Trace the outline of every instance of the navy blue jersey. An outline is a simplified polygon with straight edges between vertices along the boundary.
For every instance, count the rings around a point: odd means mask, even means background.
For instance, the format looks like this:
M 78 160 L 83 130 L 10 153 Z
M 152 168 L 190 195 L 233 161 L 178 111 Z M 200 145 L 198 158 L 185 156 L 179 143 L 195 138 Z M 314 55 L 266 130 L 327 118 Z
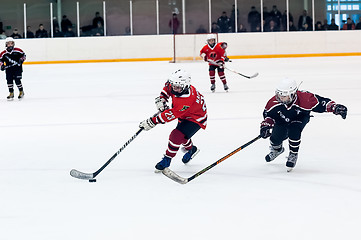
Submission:
M 10 68 L 19 70 L 20 68 L 22 71 L 22 65 L 21 63 L 25 61 L 26 60 L 26 56 L 23 50 L 19 48 L 15 48 L 10 52 L 9 52 L 6 50 L 5 50 L 0 53 L 0 57 L 1 65 L 5 63 L 6 67 L 7 66 L 9 67 L 6 69 L 10 69 Z M 22 59 L 22 62 L 20 63 L 20 59 Z
M 311 111 L 320 113 L 325 112 L 332 112 L 332 106 L 336 103 L 330 99 L 322 97 L 318 95 L 309 92 L 303 91 L 297 91 L 295 99 L 292 103 L 288 105 L 278 102 L 275 96 L 270 99 L 266 105 L 265 109 L 263 113 L 264 121 L 273 126 L 275 123 L 280 124 L 287 124 L 293 121 L 302 121 L 305 117 L 309 117 Z

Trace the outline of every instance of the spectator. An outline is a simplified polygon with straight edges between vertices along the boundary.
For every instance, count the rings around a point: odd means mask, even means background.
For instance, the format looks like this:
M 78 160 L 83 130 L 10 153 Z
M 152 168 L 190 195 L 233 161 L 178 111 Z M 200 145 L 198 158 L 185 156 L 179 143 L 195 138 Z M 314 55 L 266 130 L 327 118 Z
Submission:
M 56 37 L 64 37 L 64 34 L 60 31 L 59 26 L 57 26 L 54 28 L 54 32 L 53 36 Z
M 355 29 L 361 29 L 361 15 L 359 18 L 359 21 L 355 27 Z
M 310 28 L 311 25 L 312 27 L 312 21 L 311 17 L 307 16 L 307 10 L 304 10 L 302 15 L 299 18 L 298 25 L 298 29 L 301 31 L 308 31 L 306 30 Z M 304 25 L 308 24 L 307 25 L 307 26 Z
M 196 33 L 207 33 L 207 31 L 204 27 L 203 25 L 200 25 L 198 29 L 197 28 Z
M 12 35 L 9 36 L 13 38 L 13 39 L 17 39 L 22 38 L 20 34 L 18 33 L 18 29 L 16 28 L 14 28 Z
M 273 5 L 272 10 L 270 13 L 270 16 L 271 18 L 275 23 L 278 28 L 280 28 L 281 25 L 282 13 L 278 10 L 276 5 Z
M 93 28 L 98 28 L 98 23 L 100 23 L 102 28 L 104 25 L 104 21 L 102 17 L 101 17 L 99 12 L 96 12 L 95 15 L 95 19 L 94 17 L 93 22 L 92 24 Z M 104 36 L 104 33 L 103 34 Z
M 221 34 L 222 33 L 228 33 L 230 30 L 230 19 L 227 15 L 225 11 L 223 11 L 221 17 L 219 17 L 217 21 L 217 25 L 219 26 Z
M 285 10 L 282 16 L 282 25 L 283 31 L 287 31 L 287 10 Z M 290 12 L 289 17 L 289 21 L 292 21 L 293 24 L 294 20 L 292 15 Z
M 177 34 L 178 33 L 178 29 L 180 24 L 176 13 L 173 13 L 172 18 L 169 22 L 169 24 L 168 24 L 173 34 Z
M 248 23 L 250 24 L 251 32 L 255 32 L 259 31 L 259 29 L 261 22 L 261 17 L 260 13 L 256 10 L 255 6 L 253 6 L 252 5 L 251 10 L 248 14 Z
M 242 23 L 240 23 L 237 31 L 238 32 L 242 33 L 243 32 L 247 32 L 247 30 Z
M 27 38 L 34 38 L 35 36 L 33 32 L 31 30 L 31 26 L 27 26 L 26 37 Z M 24 34 L 24 39 L 25 37 L 25 32 Z
M 104 29 L 100 21 L 97 22 L 97 27 L 95 28 L 93 28 L 92 32 L 92 36 L 104 36 Z
M 293 21 L 290 21 L 289 24 L 289 31 L 297 31 L 297 29 L 294 25 Z
M 73 30 L 72 31 L 72 27 L 68 27 L 67 30 L 68 31 L 63 32 L 63 36 L 66 37 L 75 37 L 76 36 Z
M 232 8 L 232 10 L 230 19 L 231 31 L 234 32 L 235 32 L 235 6 L 233 3 Z M 239 11 L 237 7 L 237 23 L 239 23 Z
M 347 18 L 347 21 L 343 26 L 342 30 L 353 30 L 355 29 L 355 25 L 351 19 L 352 18 Z
M 0 39 L 6 39 L 7 37 L 4 30 L 1 30 L 0 33 Z
M 61 29 L 59 27 L 59 23 L 56 17 L 53 17 L 53 24 L 54 34 L 55 32 L 55 31 L 56 28 Z
M 263 25 L 264 25 L 268 24 L 271 19 L 270 15 L 270 11 L 269 13 L 268 10 L 266 6 L 264 6 L 263 9 Z
M 321 21 L 317 21 L 315 27 L 315 31 L 320 31 L 324 30 L 322 27 L 322 25 Z
M 268 24 L 269 25 L 265 25 L 264 32 L 276 32 L 280 31 L 279 26 L 277 26 L 276 22 L 274 20 L 270 20 Z
M 63 15 L 63 17 L 61 23 L 61 29 L 64 33 L 69 30 L 68 29 L 70 26 L 72 29 L 73 25 L 72 22 L 68 19 L 66 15 Z
M 331 19 L 331 23 L 332 24 L 328 25 L 328 30 L 339 30 L 339 26 L 335 24 L 335 19 Z
M 323 30 L 328 30 L 328 26 L 329 26 L 327 22 L 327 19 L 324 19 L 322 27 Z
M 44 28 L 43 24 L 40 24 L 39 27 L 40 28 L 36 31 L 35 36 L 37 38 L 46 38 L 48 37 L 48 33 L 47 32 Z
M 220 29 L 217 23 L 215 22 L 212 23 L 211 33 L 219 33 L 220 31 Z

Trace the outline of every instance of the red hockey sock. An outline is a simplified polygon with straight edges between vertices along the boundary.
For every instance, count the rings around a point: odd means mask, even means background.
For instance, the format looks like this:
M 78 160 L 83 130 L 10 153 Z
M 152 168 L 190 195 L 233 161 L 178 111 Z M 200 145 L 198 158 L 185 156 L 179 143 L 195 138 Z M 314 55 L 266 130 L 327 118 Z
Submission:
M 166 156 L 173 158 L 177 153 L 177 152 L 181 146 L 181 145 L 185 145 L 186 150 L 190 150 L 192 147 L 192 141 L 189 139 L 185 139 L 185 137 L 183 133 L 177 129 L 174 129 L 171 133 L 169 137 L 168 147 L 166 151 Z
M 209 73 L 211 84 L 215 84 L 215 72 L 216 71 L 212 70 L 210 71 L 209 72 Z
M 227 83 L 226 78 L 224 72 L 218 72 L 219 77 L 223 84 L 226 84 Z

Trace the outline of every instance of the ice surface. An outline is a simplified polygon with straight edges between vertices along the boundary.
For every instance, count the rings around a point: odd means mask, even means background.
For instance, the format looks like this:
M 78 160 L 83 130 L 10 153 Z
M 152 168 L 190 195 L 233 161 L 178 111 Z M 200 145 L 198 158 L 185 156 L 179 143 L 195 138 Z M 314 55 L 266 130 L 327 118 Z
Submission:
M 297 239 L 361 239 L 361 159 L 359 150 L 361 131 L 361 57 L 334 57 L 330 58 L 303 58 L 235 60 L 227 65 L 231 68 L 248 75 L 259 72 L 259 77 L 249 80 L 228 71 L 226 75 L 230 89 L 226 94 L 218 78 L 216 92 L 211 94 L 207 66 L 204 62 L 172 64 L 165 62 L 98 63 L 86 64 L 24 65 L 23 80 L 25 100 L 6 102 L 7 91 L 5 75 L 1 72 L 0 105 L 0 240 L 36 239 L 41 240 L 87 239 L 91 240 L 148 239 L 265 239 L 270 240 Z M 182 165 L 180 152 L 172 161 L 171 169 L 181 176 L 189 177 L 258 135 L 264 107 L 279 80 L 285 76 L 302 83 L 300 88 L 332 99 L 347 106 L 350 111 L 346 120 L 329 113 L 315 114 L 304 131 L 297 165 L 293 172 L 287 174 L 285 166 L 287 151 L 271 163 L 266 163 L 264 157 L 268 152 L 268 140 L 259 140 L 187 184 L 182 185 L 153 172 L 155 164 L 160 161 L 166 148 L 169 134 L 175 126 L 175 122 L 157 126 L 149 132 L 143 131 L 97 178 L 96 184 L 73 178 L 68 173 L 73 168 L 86 172 L 93 172 L 104 164 L 138 129 L 138 123 L 156 112 L 154 98 L 159 94 L 168 75 L 179 66 L 192 73 L 192 83 L 205 97 L 209 115 L 207 129 L 199 131 L 192 140 L 201 151 L 188 165 Z

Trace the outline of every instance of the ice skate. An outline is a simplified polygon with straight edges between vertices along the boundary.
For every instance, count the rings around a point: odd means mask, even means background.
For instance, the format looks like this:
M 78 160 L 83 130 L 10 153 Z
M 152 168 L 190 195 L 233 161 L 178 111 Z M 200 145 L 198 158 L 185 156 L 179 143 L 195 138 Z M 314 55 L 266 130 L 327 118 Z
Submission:
M 164 168 L 169 167 L 171 162 L 171 158 L 166 156 L 164 156 L 162 160 L 156 164 L 155 169 L 155 173 L 157 173 L 162 172 Z
M 192 149 L 190 150 L 186 153 L 184 155 L 182 159 L 182 161 L 185 165 L 187 163 L 197 155 L 200 150 L 195 146 L 192 146 Z
M 288 172 L 292 171 L 292 170 L 295 166 L 298 158 L 298 154 L 297 153 L 293 153 L 291 151 L 287 159 L 286 165 L 288 168 L 287 172 L 288 170 Z
M 265 158 L 266 162 L 270 162 L 274 160 L 277 157 L 284 152 L 284 148 L 281 146 L 283 145 L 273 146 L 271 144 L 270 148 L 270 152 Z
M 24 96 L 24 91 L 20 91 L 19 94 L 18 99 L 21 100 Z
M 215 88 L 216 88 L 215 84 L 211 84 L 211 88 L 210 88 L 212 92 L 215 92 Z
M 8 94 L 10 95 L 8 97 L 7 95 L 7 100 L 11 101 L 12 100 L 14 99 L 14 93 L 12 92 Z
M 229 88 L 227 84 L 224 84 L 224 89 L 227 93 Z

